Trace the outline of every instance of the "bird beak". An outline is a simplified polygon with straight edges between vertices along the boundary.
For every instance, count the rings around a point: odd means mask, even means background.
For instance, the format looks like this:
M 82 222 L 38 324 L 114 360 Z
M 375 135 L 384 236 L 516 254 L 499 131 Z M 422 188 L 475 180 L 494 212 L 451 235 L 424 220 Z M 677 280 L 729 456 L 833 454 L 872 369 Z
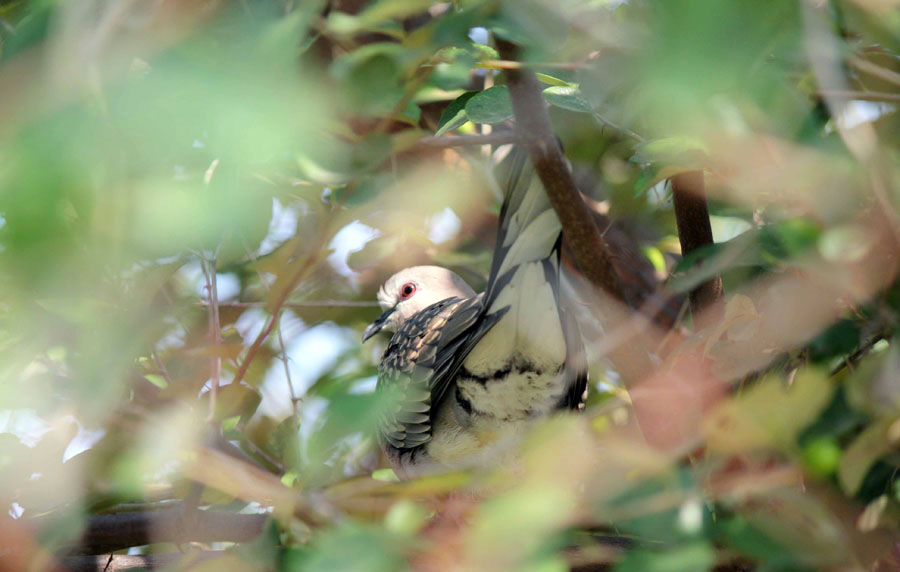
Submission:
M 383 313 L 364 330 L 362 337 L 362 342 L 366 341 L 381 331 L 387 321 L 393 313 L 395 309 L 391 308 Z

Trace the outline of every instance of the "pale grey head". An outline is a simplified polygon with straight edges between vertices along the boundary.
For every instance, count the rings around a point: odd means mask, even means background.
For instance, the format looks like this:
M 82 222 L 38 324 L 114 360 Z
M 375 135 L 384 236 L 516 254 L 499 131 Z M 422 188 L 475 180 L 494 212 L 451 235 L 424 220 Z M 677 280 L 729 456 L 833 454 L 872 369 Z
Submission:
M 363 342 L 381 331 L 395 332 L 410 318 L 420 311 L 437 302 L 451 297 L 468 298 L 475 296 L 475 292 L 457 275 L 448 269 L 436 266 L 416 266 L 401 270 L 389 278 L 380 288 L 377 295 L 378 303 L 384 312 L 371 324 L 366 329 L 363 334 Z

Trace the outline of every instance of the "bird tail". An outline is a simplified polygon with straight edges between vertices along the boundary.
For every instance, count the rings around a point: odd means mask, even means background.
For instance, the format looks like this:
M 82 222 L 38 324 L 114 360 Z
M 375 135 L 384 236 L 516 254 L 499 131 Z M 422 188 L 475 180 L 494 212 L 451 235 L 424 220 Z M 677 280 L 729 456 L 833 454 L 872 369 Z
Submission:
M 533 167 L 528 159 L 526 149 L 516 146 L 497 168 L 498 178 L 505 186 L 504 202 L 501 208 L 499 228 L 486 294 L 485 308 L 490 309 L 497 295 L 515 274 L 520 265 L 534 262 L 543 261 L 547 281 L 551 282 L 554 291 L 558 292 L 559 255 L 561 242 L 561 224 Z

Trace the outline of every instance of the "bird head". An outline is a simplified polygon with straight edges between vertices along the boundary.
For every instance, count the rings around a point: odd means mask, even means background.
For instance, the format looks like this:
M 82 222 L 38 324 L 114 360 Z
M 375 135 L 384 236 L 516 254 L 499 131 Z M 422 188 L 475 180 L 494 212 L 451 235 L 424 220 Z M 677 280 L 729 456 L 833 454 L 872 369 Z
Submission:
M 377 295 L 378 303 L 384 312 L 365 329 L 362 338 L 365 341 L 381 331 L 395 332 L 407 320 L 420 311 L 437 302 L 451 297 L 470 298 L 476 294 L 459 276 L 447 269 L 435 266 L 417 266 L 404 269 L 391 276 L 380 288 Z

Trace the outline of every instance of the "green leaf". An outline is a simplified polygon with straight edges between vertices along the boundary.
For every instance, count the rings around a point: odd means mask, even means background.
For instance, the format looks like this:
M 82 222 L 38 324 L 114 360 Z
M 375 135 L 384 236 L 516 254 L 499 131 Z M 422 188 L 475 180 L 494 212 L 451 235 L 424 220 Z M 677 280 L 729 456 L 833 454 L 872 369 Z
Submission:
M 542 93 L 545 100 L 552 105 L 567 110 L 576 112 L 589 113 L 593 113 L 593 108 L 590 103 L 583 98 L 578 88 L 570 85 L 558 85 L 545 89 Z
M 386 530 L 402 536 L 411 536 L 418 532 L 428 519 L 429 512 L 420 505 L 409 499 L 402 499 L 393 505 L 385 516 L 384 523 Z
M 400 80 L 404 75 L 403 64 L 407 55 L 399 45 L 386 42 L 379 42 L 364 46 L 336 60 L 332 66 L 332 74 L 341 81 L 340 93 L 349 109 L 355 114 L 374 116 L 390 113 L 402 99 L 405 90 Z
M 709 418 L 709 451 L 742 452 L 769 448 L 774 445 L 789 450 L 795 449 L 798 434 L 815 420 L 830 402 L 833 394 L 833 385 L 822 372 L 809 368 L 800 372 L 788 388 L 779 375 L 772 375 L 747 388 L 736 398 L 719 406 Z
M 476 56 L 483 60 L 495 60 L 500 58 L 499 54 L 495 48 L 484 44 L 474 44 L 474 43 L 469 46 Z
M 643 142 L 637 145 L 634 153 L 628 160 L 634 163 L 667 166 L 675 166 L 680 167 L 684 170 L 692 170 L 702 168 L 707 155 L 707 151 L 704 144 L 697 139 L 688 137 L 667 137 Z
M 374 471 L 371 476 L 374 480 L 386 482 L 399 482 L 399 478 L 394 471 L 390 468 L 382 468 Z
M 470 120 L 476 123 L 495 124 L 510 119 L 513 115 L 512 103 L 506 86 L 496 86 L 477 93 L 466 103 L 465 110 Z
M 735 516 L 719 523 L 716 527 L 716 531 L 723 539 L 726 545 L 749 557 L 759 559 L 765 562 L 791 562 L 791 553 L 741 516 Z
M 163 376 L 155 374 L 145 374 L 144 377 L 145 379 L 157 387 L 161 389 L 165 389 L 168 387 L 168 383 Z
M 540 82 L 555 86 L 568 87 L 577 88 L 577 86 L 565 80 L 546 74 L 538 72 L 535 72 L 535 75 Z
M 854 495 L 859 489 L 869 470 L 882 456 L 894 450 L 896 443 L 892 443 L 889 437 L 889 431 L 900 419 L 889 418 L 878 421 L 864 430 L 844 451 L 838 470 L 838 480 L 842 488 L 847 494 Z
M 430 79 L 430 83 L 439 88 L 446 90 L 465 88 L 469 83 L 472 70 L 473 61 L 467 61 L 460 59 L 450 62 L 444 62 L 436 64 Z
M 852 320 L 842 319 L 829 327 L 810 342 L 809 349 L 811 361 L 820 362 L 836 357 L 849 354 L 857 347 L 860 341 L 861 332 L 858 324 Z
M 692 572 L 708 570 L 715 564 L 716 556 L 713 548 L 708 542 L 698 542 L 664 551 L 646 550 L 637 550 L 629 553 L 613 568 L 614 572 Z
M 338 202 L 346 206 L 354 206 L 364 204 L 378 197 L 383 189 L 387 187 L 390 183 L 390 175 L 384 174 L 380 174 L 372 176 L 360 178 L 348 185 L 333 189 L 332 197 Z
M 109 301 L 94 298 L 78 297 L 72 297 L 70 298 L 49 298 L 37 299 L 36 302 L 39 306 L 48 311 L 72 322 L 82 322 L 87 321 L 99 315 L 107 315 L 116 309 Z
M 434 135 L 440 136 L 464 124 L 468 119 L 466 111 L 466 104 L 479 92 L 465 92 L 448 105 L 443 112 L 440 118 L 437 131 Z
M 839 465 L 841 457 L 841 449 L 837 442 L 834 438 L 826 437 L 822 437 L 811 440 L 803 447 L 802 454 L 802 458 L 804 466 L 810 473 L 821 478 L 825 478 L 831 475 L 835 472 Z
M 823 234 L 820 226 L 810 221 L 802 219 L 788 219 L 764 226 L 760 231 L 759 242 L 764 254 L 769 256 L 776 260 L 781 260 L 796 257 L 807 252 L 815 246 Z
M 357 16 L 366 26 L 372 26 L 387 20 L 398 20 L 426 12 L 432 4 L 433 0 L 381 0 L 377 2 L 368 2 L 369 6 Z
M 804 444 L 809 441 L 817 438 L 826 437 L 840 438 L 854 432 L 867 423 L 869 419 L 866 415 L 855 409 L 848 403 L 847 392 L 845 385 L 839 385 L 835 391 L 831 401 L 816 421 L 804 430 L 798 441 Z
M 217 390 L 215 412 L 217 419 L 226 419 L 235 416 L 240 416 L 246 420 L 254 414 L 261 401 L 261 395 L 256 389 L 242 384 L 229 384 L 220 386 Z M 211 394 L 207 393 L 203 396 L 206 404 Z
M 321 530 L 316 536 L 305 558 L 290 570 L 351 570 L 361 572 L 393 572 L 410 569 L 403 554 L 403 545 L 397 537 L 374 526 L 351 522 L 347 522 L 335 527 Z

